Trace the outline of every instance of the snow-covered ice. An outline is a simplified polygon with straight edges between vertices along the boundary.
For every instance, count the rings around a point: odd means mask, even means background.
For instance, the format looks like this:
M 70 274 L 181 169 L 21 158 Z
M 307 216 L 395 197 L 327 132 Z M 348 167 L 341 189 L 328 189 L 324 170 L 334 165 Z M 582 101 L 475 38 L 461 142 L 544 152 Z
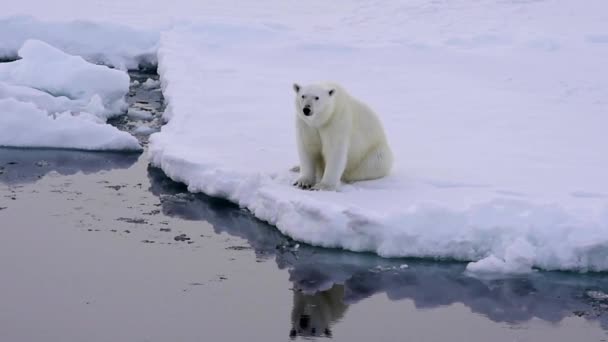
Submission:
M 150 158 L 172 178 L 188 184 L 190 190 L 228 198 L 296 240 L 322 246 L 374 252 L 387 257 L 412 256 L 470 261 L 469 272 L 530 272 L 533 268 L 587 271 L 608 271 L 608 158 L 605 148 L 608 144 L 608 75 L 604 64 L 608 57 L 608 5 L 603 0 L 590 0 L 583 4 L 561 1 L 470 1 L 430 2 L 422 0 L 382 3 L 371 1 L 311 1 L 299 3 L 268 0 L 254 5 L 236 1 L 211 1 L 201 4 L 178 0 L 159 14 L 156 8 L 113 1 L 82 6 L 77 0 L 60 0 L 74 8 L 68 13 L 53 12 L 45 5 L 10 4 L 5 13 L 17 14 L 30 7 L 35 15 L 55 20 L 81 18 L 123 22 L 149 30 L 149 21 L 164 20 L 159 44 L 153 30 L 125 36 L 142 43 L 117 66 L 138 65 L 137 56 L 156 45 L 163 93 L 168 105 L 165 115 L 168 124 L 151 137 Z M 385 179 L 342 186 L 339 192 L 306 192 L 289 185 L 298 175 L 287 171 L 297 163 L 293 125 L 293 82 L 305 83 L 330 79 L 343 84 L 352 94 L 369 104 L 381 116 L 397 161 L 393 174 Z M 79 53 L 88 58 L 113 54 L 118 50 L 95 51 L 97 46 L 77 35 L 65 34 L 67 42 L 87 41 L 91 53 Z M 70 52 L 68 43 L 54 43 Z M 109 15 L 105 8 L 121 8 Z M 12 43 L 5 51 L 13 51 L 17 43 Z
M 142 150 L 136 138 L 105 123 L 107 118 L 123 113 L 126 108 L 125 96 L 129 86 L 129 77 L 125 72 L 89 63 L 78 56 L 71 56 L 43 42 L 35 40 L 27 40 L 19 51 L 20 60 L 0 64 L 0 146 L 27 147 L 68 148 L 91 150 Z
M 385 31 L 387 27 L 369 14 L 351 12 L 351 25 L 321 27 L 312 33 L 294 26 L 235 23 L 182 27 L 162 34 L 158 58 L 169 123 L 151 137 L 150 160 L 174 179 L 187 183 L 190 190 L 230 199 L 295 239 L 315 245 L 359 251 L 371 251 L 387 257 L 427 257 L 471 261 L 469 272 L 529 272 L 534 268 L 553 270 L 608 270 L 608 152 L 607 118 L 608 78 L 603 70 L 608 56 L 608 47 L 587 41 L 590 30 L 602 28 L 599 1 L 587 6 L 552 2 L 523 4 L 486 2 L 482 4 L 438 5 L 431 10 L 421 3 L 392 10 L 372 8 L 377 17 L 400 22 L 399 30 Z M 287 170 L 297 163 L 295 143 L 292 82 L 336 80 L 377 111 L 384 123 L 397 163 L 390 178 L 341 186 L 340 192 L 307 192 L 290 186 L 297 176 Z M 576 13 L 581 22 L 569 20 L 568 32 L 562 36 L 567 13 Z M 445 28 L 428 33 L 430 22 Z M 591 192 L 597 196 L 574 196 Z

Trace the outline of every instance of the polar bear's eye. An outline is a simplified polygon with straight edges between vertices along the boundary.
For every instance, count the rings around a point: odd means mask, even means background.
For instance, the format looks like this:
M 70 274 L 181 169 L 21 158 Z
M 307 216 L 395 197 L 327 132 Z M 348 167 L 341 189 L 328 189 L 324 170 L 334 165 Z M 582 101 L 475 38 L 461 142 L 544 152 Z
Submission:
M 319 97 L 317 96 L 316 95 L 315 100 L 319 100 Z
M 304 95 L 301 96 L 303 100 L 304 99 L 307 97 Z

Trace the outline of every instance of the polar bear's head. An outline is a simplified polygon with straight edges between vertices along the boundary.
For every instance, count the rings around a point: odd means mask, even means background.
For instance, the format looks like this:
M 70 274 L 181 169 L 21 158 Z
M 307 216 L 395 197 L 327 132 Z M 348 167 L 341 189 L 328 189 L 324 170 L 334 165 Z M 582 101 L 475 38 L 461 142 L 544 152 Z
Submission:
M 297 115 L 305 121 L 309 125 L 313 127 L 321 127 L 328 121 L 334 111 L 336 94 L 335 88 L 320 84 L 315 84 L 302 87 L 298 84 L 294 84 L 293 87 L 296 93 L 295 103 Z
M 342 319 L 348 307 L 344 302 L 344 285 L 335 284 L 328 290 L 322 291 L 312 294 L 306 294 L 297 289 L 294 292 L 291 318 L 292 323 L 289 335 L 294 340 L 297 336 L 308 337 L 332 337 L 332 333 L 331 326 Z

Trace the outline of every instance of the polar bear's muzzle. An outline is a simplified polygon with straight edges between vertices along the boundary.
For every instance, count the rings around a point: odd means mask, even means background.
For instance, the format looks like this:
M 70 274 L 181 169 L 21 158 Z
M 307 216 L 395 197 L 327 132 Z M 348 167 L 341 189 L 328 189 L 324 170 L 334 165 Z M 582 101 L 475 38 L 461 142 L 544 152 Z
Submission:
M 312 112 L 309 106 L 305 106 L 303 109 L 303 113 L 305 116 L 309 116 L 312 115 Z

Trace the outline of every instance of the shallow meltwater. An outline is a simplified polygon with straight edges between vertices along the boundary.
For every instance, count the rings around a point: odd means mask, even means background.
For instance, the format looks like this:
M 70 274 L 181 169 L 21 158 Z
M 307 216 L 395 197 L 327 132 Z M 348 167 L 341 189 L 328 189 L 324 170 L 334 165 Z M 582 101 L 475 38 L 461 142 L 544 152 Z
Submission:
M 148 165 L 146 154 L 102 153 L 59 150 L 0 149 L 0 305 L 0 341 L 283 341 L 291 339 L 330 338 L 339 341 L 604 341 L 608 339 L 608 279 L 605 274 L 536 272 L 529 275 L 495 278 L 477 278 L 466 273 L 464 263 L 409 259 L 384 259 L 373 255 L 312 247 L 281 235 L 277 230 L 227 201 L 188 192 L 186 187 L 167 178 L 161 170 Z M 163 97 L 157 88 L 143 89 L 150 75 L 132 73 L 131 114 L 114 119 L 113 124 L 130 132 L 145 132 L 137 135 L 144 147 L 149 133 L 160 128 Z

